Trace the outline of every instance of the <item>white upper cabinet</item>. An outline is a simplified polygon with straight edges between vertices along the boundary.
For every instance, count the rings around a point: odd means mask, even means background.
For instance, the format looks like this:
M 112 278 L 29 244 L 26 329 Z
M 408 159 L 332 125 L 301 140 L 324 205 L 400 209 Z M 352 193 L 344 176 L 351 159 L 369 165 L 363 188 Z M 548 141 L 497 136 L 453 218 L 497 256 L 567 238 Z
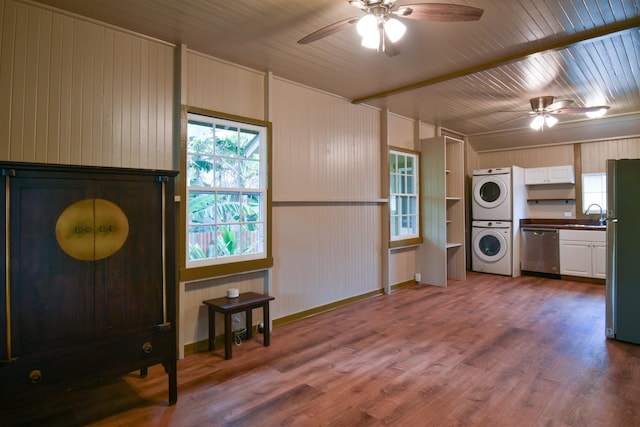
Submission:
M 534 168 L 529 168 L 525 169 L 525 185 L 550 184 L 574 184 L 575 182 L 574 170 L 573 165 L 565 165 L 561 166 L 546 167 Z

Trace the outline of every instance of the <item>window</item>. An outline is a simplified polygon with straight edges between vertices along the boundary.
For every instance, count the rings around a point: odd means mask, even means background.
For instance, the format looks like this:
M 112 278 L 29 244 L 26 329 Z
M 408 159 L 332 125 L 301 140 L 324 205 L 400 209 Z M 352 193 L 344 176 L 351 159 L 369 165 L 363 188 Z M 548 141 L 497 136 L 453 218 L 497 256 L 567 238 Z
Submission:
M 267 257 L 267 193 L 268 183 L 267 166 L 268 124 L 258 124 L 190 113 L 187 117 L 186 154 L 187 184 L 186 246 L 186 268 L 199 267 L 261 259 Z
M 401 151 L 393 148 L 390 152 L 390 198 L 389 202 L 390 210 L 390 241 L 396 241 L 408 239 L 419 238 L 420 234 L 419 225 L 419 190 L 418 181 L 419 175 L 418 162 L 419 158 L 417 153 Z
M 607 192 L 606 173 L 590 173 L 586 174 L 582 174 L 582 202 L 583 210 L 588 210 L 587 214 L 600 214 L 600 208 L 594 204 L 598 205 L 602 208 L 602 212 L 606 212 L 607 206 Z

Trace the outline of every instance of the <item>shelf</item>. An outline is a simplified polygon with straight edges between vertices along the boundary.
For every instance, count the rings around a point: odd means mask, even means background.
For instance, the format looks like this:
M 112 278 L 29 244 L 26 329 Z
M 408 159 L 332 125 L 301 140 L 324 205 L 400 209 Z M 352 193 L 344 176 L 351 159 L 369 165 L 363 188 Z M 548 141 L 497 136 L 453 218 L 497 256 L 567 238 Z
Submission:
M 449 201 L 458 201 L 462 200 L 461 197 L 446 197 L 446 200 Z
M 546 198 L 544 199 L 527 199 L 527 202 L 532 202 L 536 204 L 540 202 L 565 202 L 563 203 L 575 202 L 575 198 L 560 198 L 556 199 L 552 198 Z
M 447 243 L 446 246 L 447 249 L 459 247 L 463 246 L 462 245 L 461 243 Z

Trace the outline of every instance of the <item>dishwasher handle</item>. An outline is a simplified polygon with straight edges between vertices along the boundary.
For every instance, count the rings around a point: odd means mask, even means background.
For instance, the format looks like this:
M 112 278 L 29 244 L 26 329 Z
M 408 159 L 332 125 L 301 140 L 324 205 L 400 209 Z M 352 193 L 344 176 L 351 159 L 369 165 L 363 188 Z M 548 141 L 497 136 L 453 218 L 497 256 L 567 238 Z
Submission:
M 522 228 L 522 231 L 525 232 L 532 233 L 537 236 L 539 235 L 543 235 L 547 233 L 551 233 L 558 234 L 558 230 L 556 229 L 552 229 L 532 228 Z

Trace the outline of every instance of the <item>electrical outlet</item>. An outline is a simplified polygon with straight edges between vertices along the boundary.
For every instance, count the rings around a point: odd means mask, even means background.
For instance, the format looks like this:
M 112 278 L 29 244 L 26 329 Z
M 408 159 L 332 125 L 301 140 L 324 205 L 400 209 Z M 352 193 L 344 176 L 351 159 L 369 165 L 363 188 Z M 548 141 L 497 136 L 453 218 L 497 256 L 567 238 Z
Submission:
M 572 213 L 570 212 L 564 212 L 564 217 L 571 217 L 572 215 Z
M 419 273 L 415 273 L 415 280 L 416 282 L 420 282 L 421 280 L 421 274 Z

